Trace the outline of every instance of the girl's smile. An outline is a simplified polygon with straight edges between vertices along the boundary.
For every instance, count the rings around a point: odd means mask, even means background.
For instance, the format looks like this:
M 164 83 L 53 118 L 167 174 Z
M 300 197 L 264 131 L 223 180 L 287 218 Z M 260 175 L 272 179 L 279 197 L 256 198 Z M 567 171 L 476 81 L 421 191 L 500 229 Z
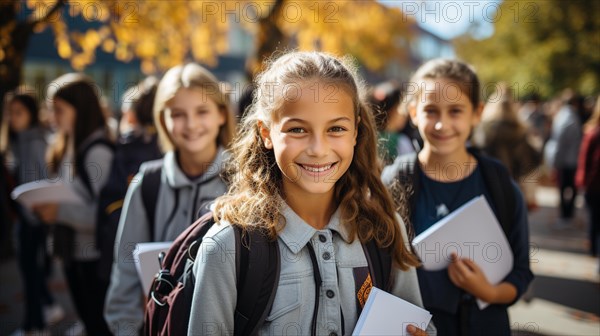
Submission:
M 307 164 L 297 163 L 301 168 L 303 170 L 303 174 L 307 174 L 308 176 L 312 176 L 318 179 L 329 175 L 335 171 L 336 166 L 338 162 L 334 162 L 332 163 L 324 164 L 320 165 L 312 164 Z

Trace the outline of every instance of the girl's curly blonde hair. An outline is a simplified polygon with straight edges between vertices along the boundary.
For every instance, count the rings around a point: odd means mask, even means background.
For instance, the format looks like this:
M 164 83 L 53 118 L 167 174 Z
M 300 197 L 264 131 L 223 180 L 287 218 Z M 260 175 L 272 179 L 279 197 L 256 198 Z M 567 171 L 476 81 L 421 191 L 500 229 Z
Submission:
M 340 85 L 353 99 L 358 130 L 353 161 L 347 171 L 335 184 L 334 198 L 341 208 L 342 222 L 348 229 L 353 240 L 357 237 L 363 244 L 373 238 L 381 248 L 388 248 L 397 266 L 404 270 L 411 266 L 419 265 L 417 259 L 411 252 L 402 236 L 391 197 L 380 179 L 381 167 L 377 164 L 376 132 L 372 115 L 364 101 L 362 85 L 354 68 L 345 60 L 340 60 L 328 54 L 319 52 L 291 52 L 269 63 L 267 69 L 256 78 L 252 106 L 244 119 L 230 150 L 231 154 L 226 171 L 230 181 L 230 190 L 226 195 L 216 199 L 215 220 L 225 220 L 244 229 L 266 228 L 274 240 L 285 224 L 280 210 L 282 206 L 282 173 L 277 165 L 273 151 L 266 148 L 260 135 L 259 121 L 269 127 L 276 114 L 285 107 L 285 88 L 309 81 Z

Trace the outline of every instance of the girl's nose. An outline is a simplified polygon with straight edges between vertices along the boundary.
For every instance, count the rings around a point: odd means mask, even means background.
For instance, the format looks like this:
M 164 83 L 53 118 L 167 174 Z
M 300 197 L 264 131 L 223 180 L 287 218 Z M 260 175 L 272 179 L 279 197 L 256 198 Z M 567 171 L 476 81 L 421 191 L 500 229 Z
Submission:
M 193 130 L 197 128 L 201 123 L 200 117 L 199 117 L 193 113 L 192 113 L 188 119 L 186 125 L 188 129 Z
M 446 114 L 447 113 L 441 113 L 438 119 L 434 125 L 434 129 L 437 131 L 440 131 L 444 129 L 444 127 L 448 125 L 449 124 L 448 117 Z
M 316 135 L 312 137 L 307 151 L 309 155 L 314 156 L 322 156 L 326 154 L 327 154 L 328 146 L 327 140 L 323 137 L 318 135 Z

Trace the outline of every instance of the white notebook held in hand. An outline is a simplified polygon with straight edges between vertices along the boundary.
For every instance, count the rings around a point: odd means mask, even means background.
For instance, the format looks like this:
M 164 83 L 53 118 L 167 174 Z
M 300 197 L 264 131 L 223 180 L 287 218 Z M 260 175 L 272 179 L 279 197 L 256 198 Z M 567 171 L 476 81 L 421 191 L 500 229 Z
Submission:
M 426 330 L 432 316 L 428 311 L 404 300 L 375 287 L 372 288 L 352 335 L 409 335 L 406 329 L 408 325 L 413 325 L 424 330 Z
M 11 198 L 28 208 L 31 208 L 36 205 L 47 203 L 59 203 L 82 204 L 82 199 L 70 186 L 59 181 L 45 180 L 40 180 L 23 184 L 16 187 L 11 194 Z
M 509 274 L 513 266 L 513 254 L 502 228 L 484 196 L 478 196 L 443 218 L 413 239 L 413 246 L 422 263 L 425 270 L 433 271 L 442 270 L 448 267 L 453 252 L 459 257 L 471 259 L 480 267 L 490 283 L 495 285 L 499 283 Z M 479 308 L 484 309 L 488 304 L 478 300 Z

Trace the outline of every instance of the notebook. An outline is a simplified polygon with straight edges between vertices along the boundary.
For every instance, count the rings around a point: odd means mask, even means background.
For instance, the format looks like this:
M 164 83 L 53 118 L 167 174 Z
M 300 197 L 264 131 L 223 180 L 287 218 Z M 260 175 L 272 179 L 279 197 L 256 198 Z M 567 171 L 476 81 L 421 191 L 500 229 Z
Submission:
M 420 258 L 424 269 L 431 271 L 441 270 L 448 267 L 453 251 L 458 257 L 471 259 L 481 268 L 489 282 L 495 285 L 501 282 L 513 268 L 513 253 L 501 226 L 484 196 L 478 196 L 446 216 L 416 237 L 413 241 L 414 250 Z M 488 304 L 478 301 L 480 309 L 485 308 Z
M 422 329 L 426 330 L 432 316 L 428 311 L 404 300 L 373 286 L 352 335 L 409 335 L 405 328 L 410 324 Z

